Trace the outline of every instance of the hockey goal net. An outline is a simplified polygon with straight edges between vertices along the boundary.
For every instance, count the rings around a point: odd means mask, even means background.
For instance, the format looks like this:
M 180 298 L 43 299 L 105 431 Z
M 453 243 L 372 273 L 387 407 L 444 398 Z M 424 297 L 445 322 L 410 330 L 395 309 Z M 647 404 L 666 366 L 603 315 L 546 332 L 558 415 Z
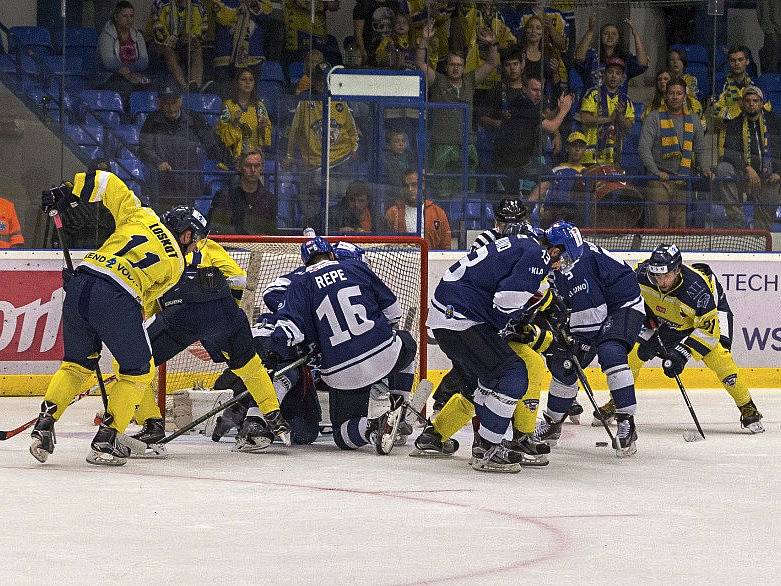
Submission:
M 680 228 L 669 229 L 634 228 L 582 228 L 583 235 L 591 242 L 611 251 L 653 251 L 659 244 L 668 243 L 676 244 L 682 251 L 697 252 L 763 252 L 772 250 L 772 241 L 770 233 L 764 230 L 714 229 Z
M 414 237 L 382 237 L 340 236 L 326 238 L 331 242 L 348 241 L 362 247 L 366 252 L 365 257 L 373 270 L 396 295 L 402 310 L 401 328 L 411 333 L 418 343 L 418 367 L 420 378 L 426 377 L 426 328 L 428 253 L 425 240 Z M 209 237 L 221 244 L 247 273 L 247 284 L 240 305 L 253 325 L 258 316 L 269 311 L 262 299 L 262 293 L 266 286 L 278 277 L 290 272 L 301 266 L 300 247 L 306 237 L 233 236 L 217 235 Z M 159 368 L 157 387 L 162 408 L 166 393 L 175 393 L 178 389 L 201 388 L 212 388 L 215 380 L 227 365 L 213 363 L 200 343 L 196 343 Z

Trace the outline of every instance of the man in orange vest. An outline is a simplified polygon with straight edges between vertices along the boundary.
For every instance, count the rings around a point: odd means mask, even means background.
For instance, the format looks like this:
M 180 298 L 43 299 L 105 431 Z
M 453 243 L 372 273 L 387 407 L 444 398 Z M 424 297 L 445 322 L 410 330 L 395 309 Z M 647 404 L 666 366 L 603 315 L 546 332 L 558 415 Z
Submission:
M 0 197 L 0 249 L 5 249 L 24 245 L 24 239 L 22 235 L 19 221 L 13 203 L 10 201 Z

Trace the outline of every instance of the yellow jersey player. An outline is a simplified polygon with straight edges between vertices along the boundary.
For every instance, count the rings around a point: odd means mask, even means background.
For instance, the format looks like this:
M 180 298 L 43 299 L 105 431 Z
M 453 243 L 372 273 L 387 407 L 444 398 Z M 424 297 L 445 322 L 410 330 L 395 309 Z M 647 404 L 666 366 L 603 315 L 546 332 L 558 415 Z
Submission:
M 55 442 L 54 425 L 96 367 L 103 343 L 110 350 L 118 364 L 117 379 L 108 400 L 107 411 L 92 443 L 92 450 L 86 460 L 91 464 L 120 465 L 125 463 L 129 450 L 118 441 L 117 435 L 124 432 L 143 393 L 153 377 L 150 345 L 143 326 L 143 306 L 160 296 L 178 282 L 184 268 L 184 251 L 193 246 L 197 238 L 197 230 L 190 221 L 168 227 L 151 209 L 143 207 L 133 192 L 114 174 L 103 171 L 76 173 L 73 184 L 67 183 L 42 194 L 42 208 L 46 212 L 74 207 L 81 201 L 103 203 L 114 218 L 116 229 L 96 251 L 88 253 L 73 275 L 66 279 L 63 312 L 64 360 L 51 379 L 32 436 L 30 452 L 42 463 L 53 453 Z
M 187 255 L 185 271 L 180 281 L 159 300 L 161 311 L 145 324 L 150 342 L 155 365 L 163 364 L 199 340 L 215 362 L 227 362 L 229 367 L 243 382 L 256 404 L 245 419 L 237 438 L 236 451 L 258 452 L 269 446 L 276 435 L 285 443 L 290 445 L 289 426 L 281 415 L 279 401 L 271 380 L 255 350 L 252 332 L 247 318 L 235 301 L 241 298 L 246 282 L 246 273 L 220 244 L 207 238 L 208 232 L 205 220 L 199 233 L 200 238 L 197 249 Z M 152 390 L 148 387 L 136 412 L 135 420 L 143 425 L 142 430 L 133 437 L 147 444 L 154 453 L 161 455 L 165 451 L 157 444 L 165 435 L 162 417 Z M 177 207 L 168 214 L 178 213 L 185 217 L 191 208 Z
M 652 253 L 650 259 L 639 264 L 636 270 L 641 291 L 652 326 L 658 324 L 654 331 L 644 331 L 629 358 L 629 365 L 635 377 L 644 363 L 657 356 L 662 357 L 665 374 L 671 378 L 680 374 L 691 356 L 701 360 L 715 373 L 740 410 L 741 427 L 753 433 L 763 433 L 762 416 L 755 406 L 748 388 L 731 354 L 731 312 L 720 286 L 707 265 L 694 265 L 701 270 L 683 264 L 681 253 L 675 245 L 661 244 Z M 602 408 L 609 416 L 610 404 Z M 657 337 L 661 337 L 661 345 Z

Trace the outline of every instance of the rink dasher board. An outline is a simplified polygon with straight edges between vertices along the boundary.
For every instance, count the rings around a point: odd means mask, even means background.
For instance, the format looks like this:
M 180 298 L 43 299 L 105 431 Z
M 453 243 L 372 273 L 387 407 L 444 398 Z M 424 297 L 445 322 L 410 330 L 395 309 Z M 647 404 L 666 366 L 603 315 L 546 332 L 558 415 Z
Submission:
M 61 328 L 63 291 L 61 282 L 62 256 L 59 251 L 0 251 L 0 309 L 3 319 L 0 335 L 0 395 L 42 395 L 51 375 L 56 369 L 63 354 Z M 733 353 L 738 364 L 750 378 L 752 386 L 778 387 L 781 379 L 781 310 L 781 253 L 684 253 L 684 263 L 705 262 L 711 266 L 725 290 L 734 314 Z M 429 299 L 445 271 L 465 253 L 450 251 L 429 253 L 428 291 Z M 684 374 L 684 382 L 696 387 L 712 387 L 717 383 L 701 363 L 693 362 Z M 434 383 L 450 365 L 437 346 L 429 345 L 428 376 Z M 670 387 L 657 361 L 642 372 L 650 387 Z M 632 265 L 647 258 L 647 253 L 623 252 L 614 255 Z M 100 362 L 105 372 L 111 372 L 111 355 L 105 351 Z M 593 368 L 588 370 L 596 388 L 601 388 L 600 374 Z M 73 251 L 74 262 L 78 263 L 88 251 Z

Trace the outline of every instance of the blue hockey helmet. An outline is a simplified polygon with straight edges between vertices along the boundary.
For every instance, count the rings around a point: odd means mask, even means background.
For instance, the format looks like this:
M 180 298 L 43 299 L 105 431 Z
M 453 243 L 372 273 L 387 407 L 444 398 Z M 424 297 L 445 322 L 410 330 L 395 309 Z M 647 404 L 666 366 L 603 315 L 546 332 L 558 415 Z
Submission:
M 561 262 L 559 270 L 565 273 L 570 272 L 583 253 L 584 245 L 582 237 L 578 228 L 566 221 L 560 220 L 550 226 L 545 232 L 545 238 L 550 246 L 557 246 L 563 248 L 560 258 Z
M 364 255 L 366 251 L 361 247 L 348 241 L 341 241 L 332 249 L 337 259 L 352 259 L 365 261 Z
M 322 254 L 334 253 L 332 246 L 323 238 L 318 236 L 305 242 L 301 245 L 301 257 L 304 265 L 308 265 L 312 256 Z

